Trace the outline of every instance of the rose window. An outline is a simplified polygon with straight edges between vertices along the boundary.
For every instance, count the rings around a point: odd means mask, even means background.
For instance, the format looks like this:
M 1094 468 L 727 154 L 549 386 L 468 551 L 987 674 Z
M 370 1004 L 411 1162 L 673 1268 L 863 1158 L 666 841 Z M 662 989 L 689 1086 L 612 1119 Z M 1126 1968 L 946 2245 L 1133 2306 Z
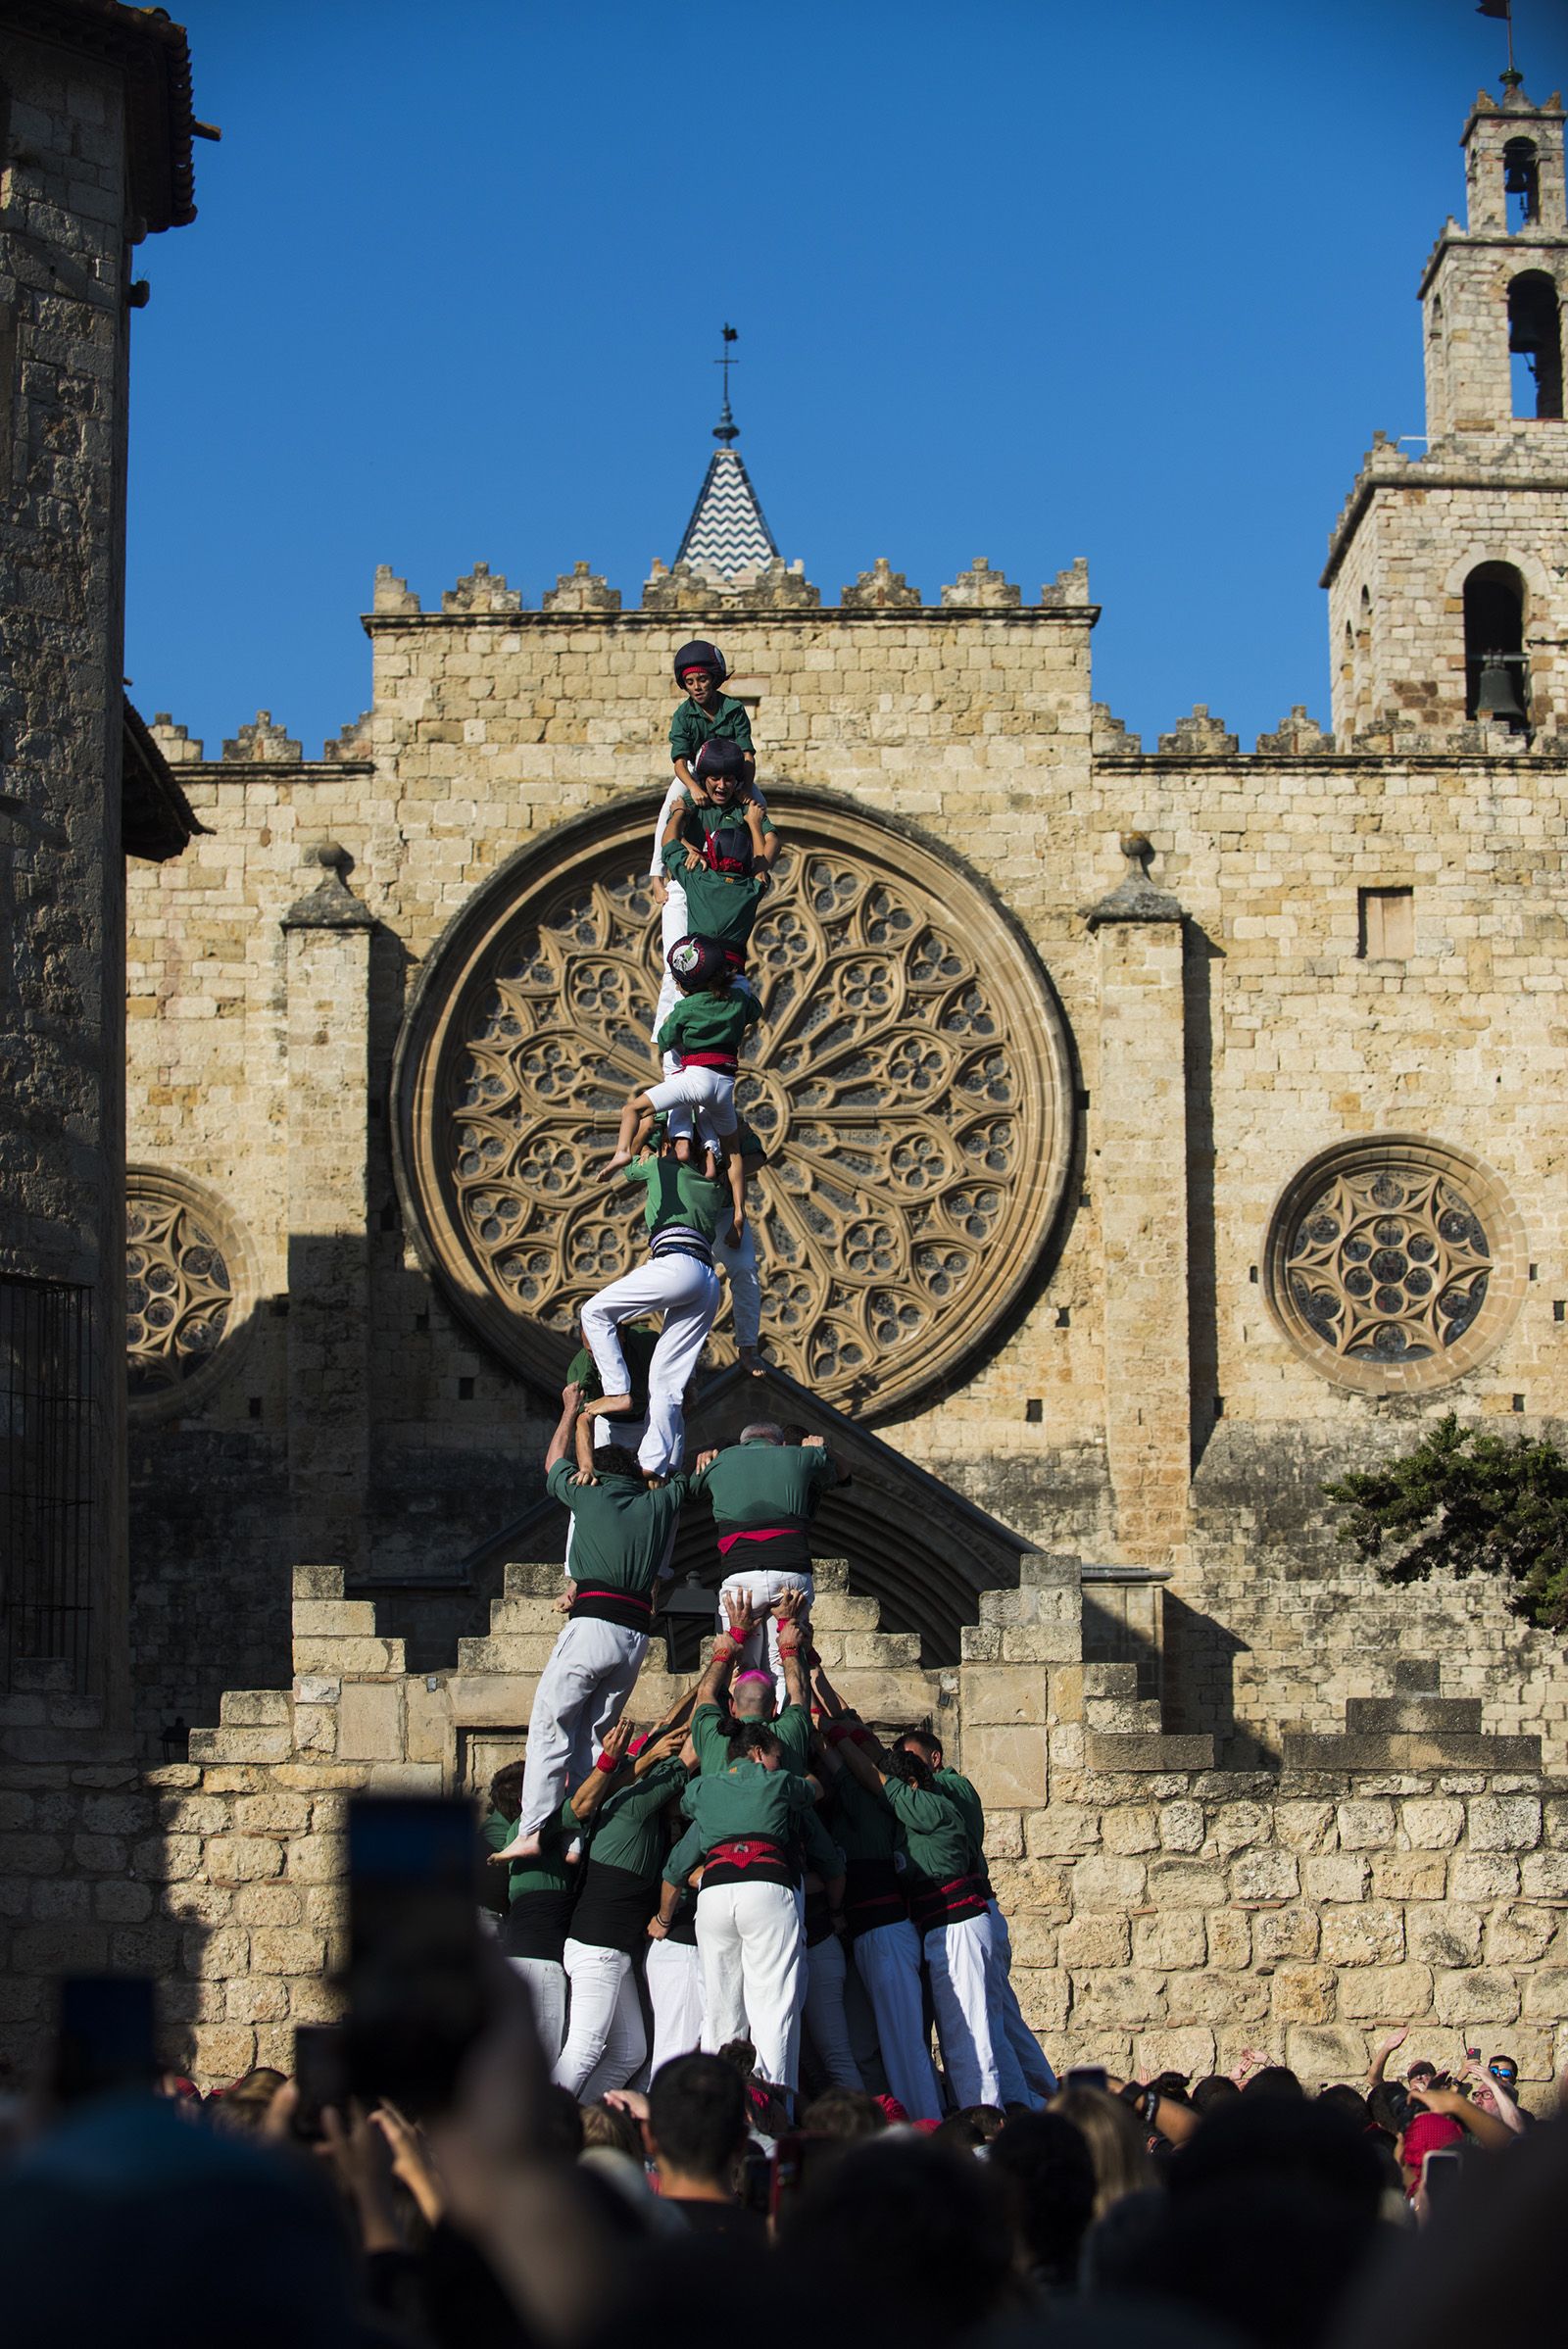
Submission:
M 1289 1188 L 1275 1215 L 1269 1253 L 1271 1305 L 1299 1351 L 1336 1382 L 1368 1390 L 1439 1385 L 1459 1375 L 1494 1346 L 1513 1316 L 1520 1282 L 1518 1222 L 1494 1177 L 1467 1155 L 1411 1138 L 1363 1137 L 1312 1161 Z
M 149 1166 L 130 1166 L 126 1178 L 126 1366 L 128 1406 L 136 1417 L 153 1417 L 191 1406 L 235 1357 L 233 1340 L 248 1311 L 253 1293 L 247 1248 L 224 1205 L 188 1178 Z
M 737 1101 L 770 1154 L 749 1199 L 762 1277 L 763 1346 L 775 1362 L 829 1399 L 880 1411 L 949 1374 L 1005 1313 L 1032 1272 L 1059 1203 L 1070 1154 L 1071 1095 L 1060 1013 L 1033 955 L 986 893 L 949 858 L 847 804 L 782 788 L 772 797 L 786 843 L 753 935 L 749 966 L 765 1017 L 743 1061 Z M 659 922 L 644 871 L 653 802 L 564 826 L 521 854 L 475 896 L 431 955 L 398 1052 L 399 1172 L 426 1258 L 459 1306 L 517 1367 L 554 1381 L 590 1294 L 642 1258 L 640 1194 L 595 1182 L 626 1096 L 658 1075 L 650 1035 L 658 979 Z M 734 1356 L 727 1305 L 710 1342 L 710 1361 Z

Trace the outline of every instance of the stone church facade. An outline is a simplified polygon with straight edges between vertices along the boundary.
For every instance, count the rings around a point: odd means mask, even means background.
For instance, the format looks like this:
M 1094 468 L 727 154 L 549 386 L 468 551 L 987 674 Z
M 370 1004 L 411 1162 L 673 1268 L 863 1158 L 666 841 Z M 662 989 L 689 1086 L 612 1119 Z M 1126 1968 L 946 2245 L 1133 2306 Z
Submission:
M 771 1406 L 825 1433 L 856 1474 L 825 1513 L 819 1645 L 871 1717 L 933 1716 L 985 1794 L 1027 2011 L 1056 2058 L 1209 2066 L 1251 2042 L 1325 2078 L 1360 2069 L 1369 2030 L 1415 2015 L 1446 2055 L 1461 2023 L 1503 2030 L 1537 2081 L 1559 2061 L 1568 1875 L 1568 1679 L 1559 1648 L 1474 1582 L 1387 1590 L 1338 1545 L 1323 1481 L 1405 1446 L 1444 1415 L 1558 1436 L 1568 1421 L 1567 940 L 1568 430 L 1562 408 L 1563 107 L 1510 90 L 1466 122 L 1467 220 L 1446 223 L 1423 279 L 1430 440 L 1420 458 L 1375 442 L 1330 541 L 1331 733 L 1296 709 L 1250 753 L 1201 707 L 1147 751 L 1093 697 L 1088 565 L 1062 567 L 1033 601 L 980 560 L 930 601 L 880 561 L 829 602 L 778 554 L 725 418 L 685 541 L 632 608 L 584 563 L 531 608 L 482 563 L 427 612 L 389 569 L 374 583 L 369 709 L 313 759 L 265 713 L 212 757 L 166 717 L 151 732 L 205 834 L 128 884 L 127 1082 L 131 1692 L 140 1773 L 95 1794 L 62 1752 L 52 1835 L 146 1892 L 81 1927 L 166 1975 L 182 2048 L 211 2073 L 276 2055 L 294 2020 L 325 2011 L 340 1933 L 341 1802 L 356 1786 L 471 1785 L 517 1747 L 549 1639 L 563 1531 L 538 1473 L 581 1300 L 628 1261 L 630 1219 L 588 1179 L 624 1094 L 647 1075 L 658 931 L 646 886 L 679 642 L 716 638 L 752 710 L 760 783 L 788 843 L 753 949 L 768 1022 L 742 1099 L 771 1151 L 757 1202 Z M 695 1426 L 706 1443 L 755 1411 L 721 1314 Z M 701 1602 L 687 1584 L 668 1619 L 671 1666 L 691 1662 Z M 46 1899 L 21 1956 L 24 1976 L 59 1958 Z M 716 1582 L 701 1528 L 688 1529 L 680 1569 Z M 156 1761 L 176 1718 L 193 1725 L 187 1759 Z

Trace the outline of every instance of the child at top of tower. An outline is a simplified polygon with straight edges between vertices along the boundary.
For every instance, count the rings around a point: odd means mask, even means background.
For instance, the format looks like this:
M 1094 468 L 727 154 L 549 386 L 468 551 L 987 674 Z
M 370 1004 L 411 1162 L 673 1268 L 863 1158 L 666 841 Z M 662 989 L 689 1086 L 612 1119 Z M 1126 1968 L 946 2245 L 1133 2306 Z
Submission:
M 694 1122 L 706 1150 L 725 1150 L 738 1135 L 734 1092 L 738 1054 L 743 1041 L 760 1020 L 761 1012 L 755 994 L 741 982 L 722 947 L 709 937 L 693 936 L 678 941 L 668 956 L 669 974 L 680 997 L 659 1029 L 656 1041 L 676 1065 L 663 1082 L 629 1097 L 623 1108 L 616 1149 L 602 1173 L 607 1178 L 628 1163 L 659 1113 L 666 1114 L 668 1133 L 680 1163 L 691 1163 Z M 743 1189 L 737 1201 L 737 1225 L 741 1224 Z
M 687 695 L 672 716 L 669 739 L 671 758 L 677 781 L 690 790 L 694 782 L 692 764 L 702 745 L 716 738 L 734 742 L 743 756 L 742 782 L 748 787 L 754 782 L 756 765 L 749 717 L 743 703 L 719 691 L 729 669 L 722 654 L 711 644 L 698 639 L 682 647 L 674 659 L 675 677 Z

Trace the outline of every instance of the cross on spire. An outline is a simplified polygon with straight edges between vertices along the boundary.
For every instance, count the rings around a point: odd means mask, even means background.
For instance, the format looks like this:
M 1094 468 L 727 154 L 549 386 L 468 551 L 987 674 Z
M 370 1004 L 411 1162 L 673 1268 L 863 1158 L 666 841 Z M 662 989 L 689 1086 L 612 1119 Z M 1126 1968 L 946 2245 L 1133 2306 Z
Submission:
M 713 430 L 713 437 L 727 447 L 737 438 L 739 429 L 734 423 L 729 397 L 729 369 L 740 362 L 731 355 L 730 347 L 738 338 L 738 330 L 727 322 L 722 326 L 723 349 L 722 356 L 713 363 L 723 368 L 723 395 L 720 420 Z

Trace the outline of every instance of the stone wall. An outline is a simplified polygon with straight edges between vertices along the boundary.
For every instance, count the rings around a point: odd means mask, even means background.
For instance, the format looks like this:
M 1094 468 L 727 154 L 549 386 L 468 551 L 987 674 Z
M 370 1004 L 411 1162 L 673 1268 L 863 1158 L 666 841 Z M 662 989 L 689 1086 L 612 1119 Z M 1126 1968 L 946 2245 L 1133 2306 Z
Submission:
M 62 1506 L 89 1513 L 92 1565 L 92 1633 L 74 1632 L 75 1682 L 105 1698 L 115 1693 L 112 1668 L 123 1651 L 122 1211 L 122 1015 L 123 896 L 120 807 L 126 338 L 123 270 L 127 201 L 122 79 L 112 66 L 8 32 L 0 36 L 0 1085 L 7 1108 L 0 1134 L 0 1274 L 69 1284 L 83 1296 L 95 1439 Z
M 1472 1739 L 1469 1767 L 1389 1760 L 1416 1748 L 1386 1706 L 1376 1768 L 1366 1738 L 1327 1740 L 1309 1767 L 1267 1773 L 1214 1770 L 1209 1739 L 1164 1734 L 1131 1665 L 1083 1664 L 1076 1560 L 1029 1560 L 1020 1589 L 987 1593 L 956 1671 L 921 1672 L 910 1640 L 878 1630 L 875 1603 L 849 1592 L 843 1567 L 822 1568 L 816 1641 L 835 1680 L 871 1720 L 892 1726 L 927 1716 L 985 1796 L 995 1884 L 1010 1921 L 1020 2000 L 1054 2062 L 1205 2071 L 1256 2046 L 1318 2080 L 1358 2077 L 1381 2031 L 1413 2021 L 1408 2052 L 1451 2063 L 1468 2036 L 1518 2054 L 1528 2097 L 1540 2099 L 1568 2052 L 1568 1783 L 1544 1777 L 1499 1740 Z M 514 1753 L 558 1621 L 550 1607 L 559 1565 L 512 1565 L 487 1637 L 465 1641 L 455 1672 L 412 1675 L 368 1603 L 344 1600 L 340 1568 L 302 1568 L 297 1579 L 292 1686 L 227 1695 L 221 1725 L 193 1737 L 189 1762 L 149 1769 L 105 1753 L 46 1689 L 0 1702 L 0 2057 L 31 2063 L 47 2031 L 55 1973 L 109 1964 L 159 1978 L 169 2056 L 212 2084 L 257 2062 L 289 2065 L 294 2025 L 331 2016 L 344 1947 L 343 1806 L 360 1789 L 436 1790 L 479 1784 Z M 656 1649 L 631 1710 L 648 1719 L 674 1693 Z

